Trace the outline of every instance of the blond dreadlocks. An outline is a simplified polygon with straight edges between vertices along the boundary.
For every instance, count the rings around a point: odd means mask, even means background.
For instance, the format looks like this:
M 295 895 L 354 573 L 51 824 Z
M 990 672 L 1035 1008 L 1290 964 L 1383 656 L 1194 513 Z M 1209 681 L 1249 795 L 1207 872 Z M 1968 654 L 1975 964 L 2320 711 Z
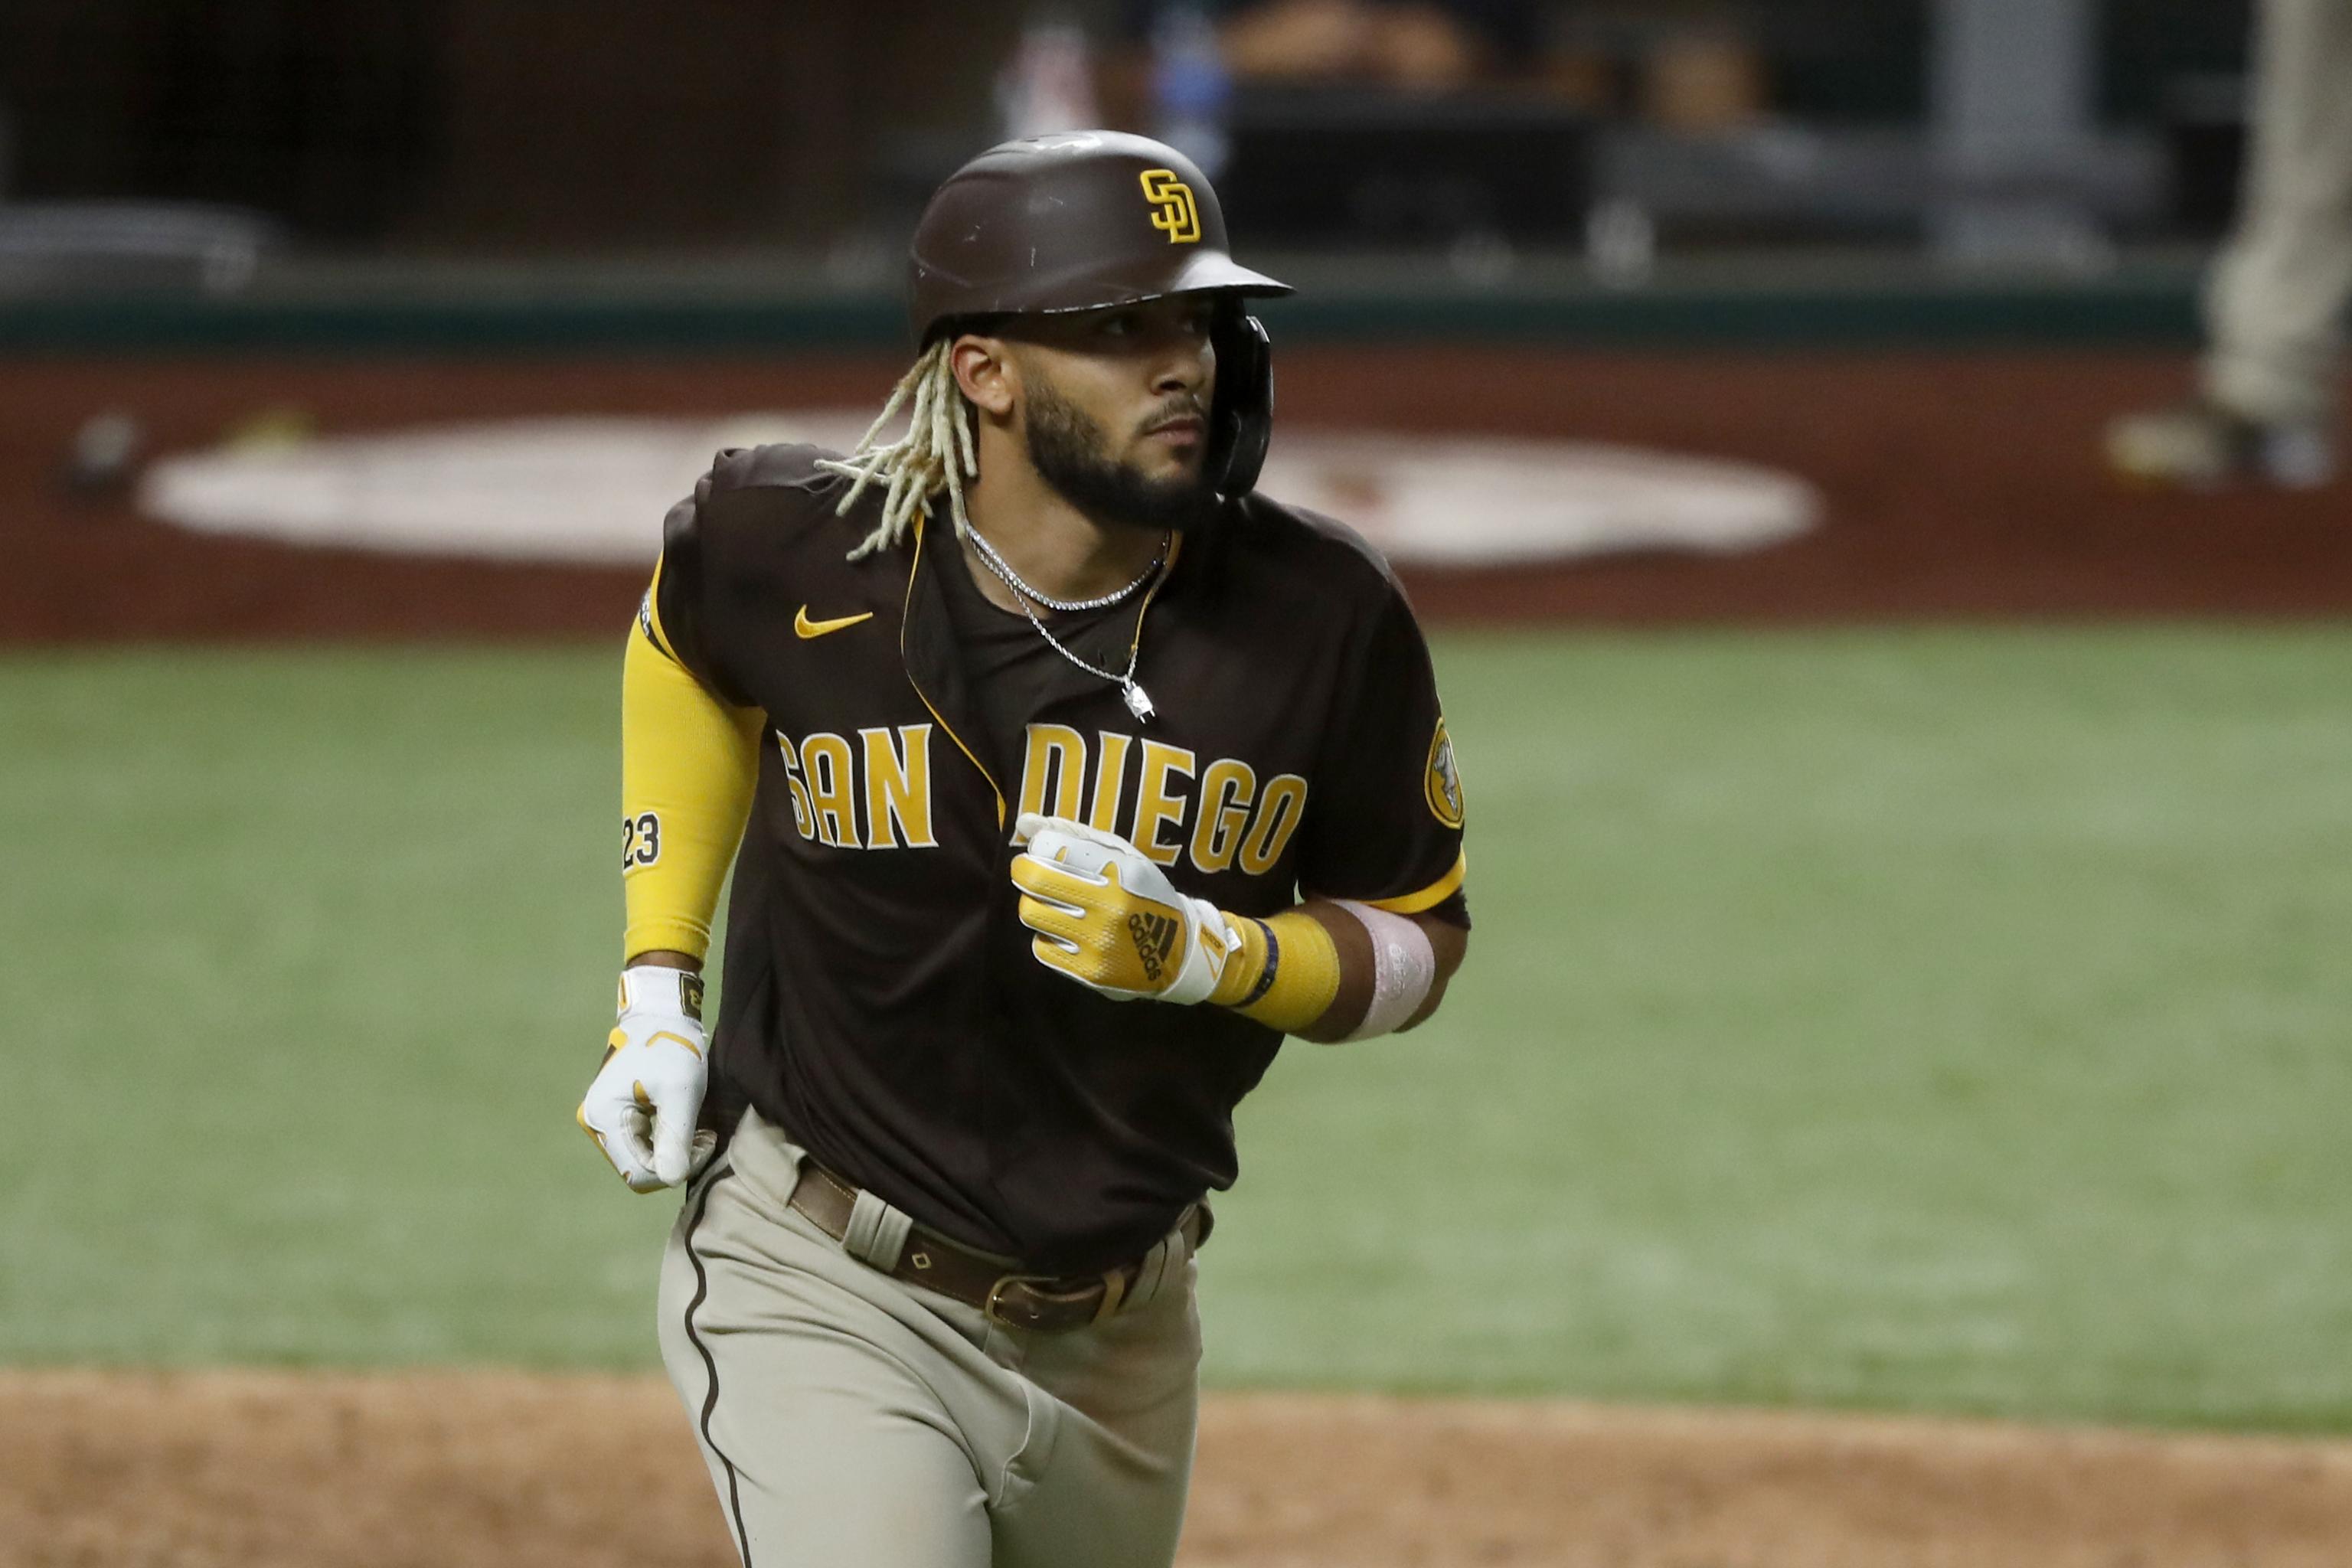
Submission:
M 899 542 L 927 500 L 943 487 L 949 491 L 953 523 L 960 538 L 970 530 L 963 482 L 979 472 L 970 409 L 955 379 L 950 357 L 950 339 L 945 339 L 925 351 L 897 384 L 880 414 L 846 459 L 819 459 L 817 468 L 856 480 L 835 510 L 845 516 L 868 486 L 879 479 L 886 485 L 881 521 L 847 556 L 854 561 Z M 909 409 L 908 433 L 895 441 L 880 441 L 880 433 L 903 405 Z

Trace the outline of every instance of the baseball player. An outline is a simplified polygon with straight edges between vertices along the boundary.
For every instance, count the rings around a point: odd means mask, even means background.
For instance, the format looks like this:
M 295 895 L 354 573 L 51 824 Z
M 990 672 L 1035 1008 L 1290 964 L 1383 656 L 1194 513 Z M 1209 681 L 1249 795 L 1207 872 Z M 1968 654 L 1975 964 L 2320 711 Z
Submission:
M 1236 1167 L 1231 1116 L 1288 1034 L 1333 1042 L 1408 1029 L 1433 1012 L 1466 944 L 1461 790 L 1421 632 L 1381 560 L 1344 526 L 1255 495 L 1273 406 L 1266 336 L 1244 302 L 1287 289 L 1232 261 L 1214 193 L 1174 149 L 1131 135 L 1086 132 L 1003 144 L 965 165 L 932 196 L 911 247 L 912 322 L 921 353 L 860 447 L 844 458 L 802 446 L 726 452 L 667 521 L 662 557 L 628 644 L 624 675 L 625 952 L 618 1024 L 578 1117 L 634 1191 L 688 1184 L 663 1264 L 659 1335 L 745 1563 L 1165 1565 L 1179 1538 L 1197 1413 L 1194 1259 Z M 734 870 L 721 1006 L 708 1030 L 698 973 L 730 858 Z
M 2263 0 L 2257 9 L 2254 96 L 2242 196 L 2235 225 L 2207 280 L 2205 312 L 2209 341 L 2197 400 L 2184 406 L 2129 414 L 2110 424 L 2105 449 L 2111 468 L 2131 480 L 2202 488 L 2239 479 L 2301 490 L 2328 484 L 2338 470 L 2334 441 L 2344 311 L 2352 293 L 2352 0 Z

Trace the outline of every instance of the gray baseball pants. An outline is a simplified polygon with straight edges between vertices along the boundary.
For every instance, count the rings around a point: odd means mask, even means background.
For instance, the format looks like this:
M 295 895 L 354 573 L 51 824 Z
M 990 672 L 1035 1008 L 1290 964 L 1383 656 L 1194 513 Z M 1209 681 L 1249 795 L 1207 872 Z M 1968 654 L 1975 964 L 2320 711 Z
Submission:
M 748 1568 L 1164 1568 L 1174 1557 L 1189 1483 L 1196 1416 L 1200 1334 L 1193 1296 L 1194 1264 L 1180 1237 L 1162 1243 L 1118 1315 L 1099 1324 L 1053 1335 L 1003 1327 L 964 1303 L 898 1281 L 863 1263 L 787 1205 L 803 1153 L 753 1111 L 719 1160 L 691 1185 L 664 1256 L 659 1304 L 662 1356 L 694 1425 L 734 1542 Z
M 2341 335 L 2340 319 L 2352 287 L 2352 0 L 2263 0 L 2257 14 L 2252 138 L 2238 218 L 2210 279 L 2205 308 L 2211 345 L 2202 372 L 2206 394 L 2223 406 L 2258 421 L 2292 422 L 2321 416 L 2333 402 Z

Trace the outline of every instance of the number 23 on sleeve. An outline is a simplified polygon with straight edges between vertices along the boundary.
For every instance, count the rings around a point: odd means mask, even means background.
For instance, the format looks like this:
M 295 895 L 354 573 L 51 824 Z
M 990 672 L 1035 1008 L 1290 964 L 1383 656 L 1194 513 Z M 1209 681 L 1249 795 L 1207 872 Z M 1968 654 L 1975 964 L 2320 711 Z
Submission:
M 624 817 L 624 850 L 622 865 L 624 870 L 655 865 L 660 858 L 660 820 L 656 813 L 646 812 L 636 816 Z

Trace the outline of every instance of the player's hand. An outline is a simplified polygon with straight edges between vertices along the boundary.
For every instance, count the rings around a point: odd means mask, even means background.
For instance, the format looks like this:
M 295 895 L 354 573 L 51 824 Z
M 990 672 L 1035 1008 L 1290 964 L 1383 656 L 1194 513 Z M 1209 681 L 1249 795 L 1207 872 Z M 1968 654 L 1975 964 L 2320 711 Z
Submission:
M 701 981 L 690 972 L 640 964 L 623 973 L 619 1015 L 604 1061 L 575 1116 L 633 1192 L 648 1193 L 681 1183 L 700 1171 L 716 1150 L 716 1133 L 696 1129 L 708 1079 L 706 1035 L 700 1018 Z
M 1024 813 L 1015 826 L 1027 839 L 1026 850 L 1012 863 L 1011 878 L 1021 889 L 1019 918 L 1034 934 L 1032 946 L 1037 961 L 1104 994 L 1120 1000 L 1145 998 L 1188 1005 L 1210 999 L 1242 940 L 1226 914 L 1207 901 L 1177 892 L 1163 870 L 1118 836 L 1067 819 Z

